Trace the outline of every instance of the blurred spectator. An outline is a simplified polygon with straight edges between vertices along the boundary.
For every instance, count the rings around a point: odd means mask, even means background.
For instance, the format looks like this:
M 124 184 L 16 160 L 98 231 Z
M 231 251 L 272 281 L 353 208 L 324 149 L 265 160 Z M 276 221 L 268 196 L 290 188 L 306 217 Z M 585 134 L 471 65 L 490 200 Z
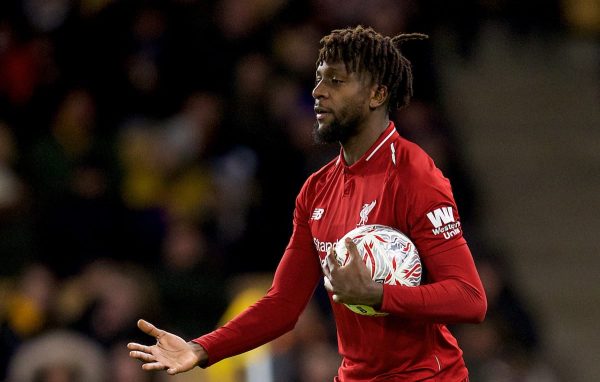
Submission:
M 163 314 L 164 319 L 173 330 L 181 334 L 186 338 L 191 338 L 200 330 L 213 330 L 226 306 L 225 282 L 223 269 L 225 261 L 215 245 L 211 245 L 206 236 L 198 224 L 185 220 L 173 220 L 168 226 L 165 239 L 163 243 L 161 261 L 156 273 L 157 286 L 160 292 L 160 300 L 165 308 Z
M 22 201 L 24 189 L 23 183 L 16 171 L 17 151 L 17 146 L 11 129 L 7 124 L 0 122 L 0 211 L 8 210 L 19 205 Z
M 298 354 L 299 358 L 299 369 L 297 374 L 299 382 L 327 381 L 333 376 L 337 375 L 337 370 L 340 363 L 340 357 L 335 347 L 323 341 L 317 341 L 309 346 Z
M 118 176 L 115 171 L 112 143 L 110 137 L 104 136 L 97 129 L 96 104 L 91 92 L 84 89 L 71 89 L 64 99 L 57 111 L 49 134 L 39 139 L 29 154 L 28 159 L 33 191 L 39 212 L 37 233 L 41 244 L 40 258 L 47 262 L 61 277 L 78 272 L 82 266 L 99 257 L 115 255 L 118 250 L 119 237 L 120 203 L 115 198 L 116 180 Z
M 422 32 L 443 38 L 405 48 L 415 68 L 415 102 L 394 116 L 399 133 L 422 146 L 451 179 L 467 233 L 476 230 L 481 211 L 479 195 L 462 156 L 462 145 L 445 113 L 438 89 L 438 64 L 432 46 L 440 41 L 466 59 L 477 53 L 479 33 L 489 19 L 507 29 L 515 39 L 547 37 L 564 29 L 583 37 L 598 35 L 599 6 L 593 0 L 515 1 L 457 1 L 375 0 L 371 2 L 322 0 L 305 2 L 290 0 L 179 0 L 154 2 L 107 0 L 7 0 L 0 3 L 0 276 L 0 381 L 14 352 L 20 351 L 13 364 L 22 365 L 24 355 L 51 342 L 42 336 L 53 328 L 66 328 L 89 335 L 80 351 L 90 350 L 93 365 L 99 350 L 114 365 L 105 376 L 110 381 L 153 381 L 124 354 L 123 339 L 132 340 L 137 333 L 134 320 L 143 315 L 160 317 L 170 328 L 190 337 L 213 326 L 223 310 L 231 277 L 274 269 L 287 242 L 295 196 L 306 176 L 336 154 L 338 147 L 314 145 L 311 134 L 314 117 L 312 96 L 317 40 L 325 31 L 358 23 L 372 26 L 386 34 Z M 475 380 L 557 380 L 544 360 L 543 332 L 517 287 L 504 277 L 511 272 L 495 256 L 477 259 L 489 299 L 488 320 L 482 325 L 456 327 Z M 329 379 L 338 360 L 329 343 L 336 329 L 322 326 L 320 303 L 325 296 L 321 287 L 294 333 L 273 343 L 274 369 L 285 381 L 319 381 Z M 85 378 L 87 365 L 62 362 L 58 354 L 56 362 L 37 361 L 27 380 L 45 381 L 94 380 Z M 50 338 L 79 343 L 70 332 L 55 332 Z M 178 314 L 153 311 L 158 299 Z M 193 378 L 206 378 L 200 370 Z
M 42 34 L 35 34 L 22 30 L 14 20 L 5 20 L 0 17 L 0 118 L 14 126 L 14 133 L 19 146 L 32 144 L 38 136 L 44 132 L 44 127 L 54 110 L 61 71 L 55 56 L 55 43 L 49 36 Z
M 146 372 L 140 367 L 139 363 L 129 357 L 128 352 L 122 350 L 126 348 L 126 341 L 116 342 L 109 348 L 107 356 L 106 364 L 111 366 L 109 368 L 105 368 L 107 376 L 106 381 L 115 382 L 151 382 L 155 379 L 152 374 Z
M 249 148 L 243 146 L 234 148 L 217 159 L 215 165 L 215 181 L 219 197 L 216 202 L 217 214 L 217 223 L 220 239 L 224 242 L 235 242 L 241 239 L 248 228 L 248 217 L 250 207 L 256 203 L 255 196 L 258 190 L 255 178 L 257 170 L 258 160 L 256 153 Z
M 220 29 L 222 35 L 229 41 L 241 41 L 256 36 L 260 30 L 266 26 L 269 20 L 275 19 L 278 13 L 287 1 L 285 0 L 268 0 L 253 2 L 249 2 L 242 0 L 219 0 L 217 4 L 215 12 L 215 20 Z
M 77 333 L 62 330 L 48 332 L 23 344 L 12 360 L 9 370 L 8 380 L 12 382 L 77 382 L 81 381 L 92 382 L 104 382 L 107 369 L 105 355 L 100 346 L 90 339 Z
M 31 175 L 36 198 L 42 203 L 55 203 L 70 187 L 74 170 L 77 165 L 90 158 L 98 159 L 103 164 L 108 166 L 112 157 L 110 138 L 101 134 L 97 129 L 96 101 L 88 89 L 73 88 L 68 91 L 56 111 L 48 133 L 41 135 L 28 153 L 28 165 Z
M 216 364 L 211 367 L 206 369 L 208 382 L 232 382 L 243 381 L 248 382 L 271 381 L 270 358 L 270 344 L 266 344 L 247 352 L 224 360 Z M 222 313 L 217 325 L 222 325 L 233 317 L 239 314 L 255 302 L 269 287 L 272 276 L 268 274 L 256 274 L 249 273 L 229 280 L 227 294 L 228 304 L 226 308 Z M 259 372 L 263 379 L 251 378 L 253 369 Z
M 328 381 L 336 375 L 342 358 L 338 353 L 335 332 L 331 326 L 331 321 L 327 320 L 313 298 L 301 315 L 294 330 L 272 342 L 272 352 L 274 360 L 274 381 L 306 382 L 317 381 Z
M 55 277 L 46 267 L 38 264 L 33 264 L 24 268 L 17 278 L 8 281 L 0 291 L 0 329 L 0 380 L 3 378 L 11 356 L 18 350 L 22 343 L 36 336 L 51 327 L 54 304 L 57 288 Z
M 272 48 L 272 53 L 273 59 L 277 62 L 280 71 L 288 77 L 295 78 L 303 83 L 312 84 L 314 75 L 315 67 L 314 47 L 318 45 L 321 34 L 318 28 L 310 22 L 300 24 L 285 26 L 273 37 Z
M 127 84 L 127 99 L 129 112 L 151 115 L 156 115 L 164 110 L 163 103 L 167 102 L 167 96 L 165 92 L 166 85 L 161 74 L 163 72 L 167 53 L 167 23 L 164 13 L 161 8 L 157 8 L 151 5 L 144 5 L 136 8 L 128 35 L 129 39 L 125 61 Z
M 46 32 L 55 30 L 65 22 L 73 4 L 68 0 L 52 0 L 48 1 L 32 0 L 23 0 L 22 3 L 24 14 L 32 27 L 39 31 Z
M 110 260 L 103 259 L 90 264 L 77 276 L 67 279 L 61 291 L 57 305 L 56 320 L 61 326 L 70 328 L 86 335 L 108 349 L 116 342 L 126 340 L 136 336 L 136 322 L 139 317 L 146 316 L 158 317 L 160 313 L 157 309 L 159 296 L 156 284 L 149 272 L 138 265 Z
M 165 193 L 165 183 L 167 178 L 159 156 L 160 152 L 159 139 L 150 122 L 145 120 L 130 121 L 122 130 L 118 138 L 118 150 L 122 174 L 122 179 L 120 183 L 120 197 L 126 209 L 126 216 L 124 233 L 127 238 L 125 246 L 134 261 L 146 261 L 152 264 L 159 259 L 161 242 L 164 236 L 165 222 L 163 207 L 163 197 Z
M 234 79 L 231 94 L 228 100 L 229 106 L 226 114 L 225 127 L 221 133 L 228 135 L 222 139 L 234 139 L 239 142 L 255 147 L 261 144 L 261 140 L 268 139 L 264 133 L 273 130 L 266 115 L 266 109 L 271 102 L 268 92 L 270 79 L 275 74 L 272 62 L 263 54 L 255 53 L 250 55 L 243 56 L 237 63 L 234 74 Z
M 22 172 L 20 157 L 16 140 L 10 126 L 0 121 L 0 255 L 0 275 L 11 275 L 21 271 L 21 267 L 34 258 L 33 224 L 31 216 L 31 198 L 27 184 Z
M 195 92 L 187 96 L 180 110 L 164 122 L 160 128 L 161 150 L 160 154 L 168 170 L 173 171 L 197 161 L 209 159 L 214 153 L 217 135 L 222 126 L 223 114 L 223 101 L 218 95 L 207 92 Z
M 214 178 L 213 157 L 217 148 L 216 136 L 221 127 L 221 121 L 223 117 L 222 100 L 217 96 L 204 91 L 188 95 L 180 111 L 162 122 L 147 120 L 131 120 L 123 128 L 118 138 L 118 148 L 120 161 L 122 168 L 121 197 L 128 211 L 128 226 L 127 231 L 132 252 L 139 253 L 151 263 L 151 259 L 158 259 L 160 246 L 170 221 L 187 220 L 204 225 L 215 220 L 217 205 L 217 186 Z

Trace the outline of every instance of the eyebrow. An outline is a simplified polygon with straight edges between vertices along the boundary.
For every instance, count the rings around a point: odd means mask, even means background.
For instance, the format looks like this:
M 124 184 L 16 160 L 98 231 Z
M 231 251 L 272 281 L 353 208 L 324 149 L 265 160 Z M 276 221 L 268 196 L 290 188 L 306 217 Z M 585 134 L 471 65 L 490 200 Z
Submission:
M 316 75 L 323 74 L 335 74 L 347 76 L 351 74 L 347 72 L 343 66 L 343 64 L 340 64 L 341 67 L 329 66 L 323 69 L 320 69 L 320 65 L 316 70 Z

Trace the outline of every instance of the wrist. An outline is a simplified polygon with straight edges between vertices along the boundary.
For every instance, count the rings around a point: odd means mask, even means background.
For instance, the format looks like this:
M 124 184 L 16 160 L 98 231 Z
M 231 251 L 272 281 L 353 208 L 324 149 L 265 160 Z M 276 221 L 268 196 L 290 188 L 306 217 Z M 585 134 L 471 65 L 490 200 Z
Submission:
M 373 282 L 370 289 L 369 296 L 370 303 L 368 305 L 373 307 L 378 309 L 381 305 L 383 301 L 383 283 Z
M 201 345 L 193 341 L 189 341 L 188 344 L 196 357 L 197 361 L 196 362 L 196 366 L 203 367 L 205 366 L 208 361 L 208 355 L 204 347 Z

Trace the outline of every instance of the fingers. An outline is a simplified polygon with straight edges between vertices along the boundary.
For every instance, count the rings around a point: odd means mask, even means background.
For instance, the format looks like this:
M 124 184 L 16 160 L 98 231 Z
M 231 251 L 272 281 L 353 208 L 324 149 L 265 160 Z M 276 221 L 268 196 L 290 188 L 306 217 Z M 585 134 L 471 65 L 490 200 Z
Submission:
M 156 361 L 156 360 L 155 356 L 149 353 L 144 352 L 140 351 L 131 351 L 129 354 L 130 357 L 146 362 L 152 362 Z
M 157 361 L 157 357 L 152 353 L 156 346 L 148 346 L 136 343 L 128 343 L 126 347 L 130 350 L 129 356 L 133 358 L 144 362 L 142 365 L 142 369 L 147 371 L 164 370 L 170 375 L 174 375 L 180 372 L 178 368 L 174 367 L 168 368 L 169 367 L 161 362 Z M 157 338 L 164 334 L 164 331 L 158 329 L 151 324 L 143 320 L 139 320 L 138 325 L 144 332 Z
M 331 293 L 332 293 L 332 298 L 334 302 L 340 302 L 340 297 L 336 294 L 333 286 L 329 278 L 328 277 L 324 277 L 324 286 L 327 291 Z
M 340 266 L 336 258 L 335 248 L 334 250 L 333 246 L 329 251 L 326 257 L 326 262 L 329 268 L 330 273 L 331 272 L 335 270 L 340 267 Z
M 136 359 L 146 362 L 154 362 L 156 359 L 152 352 L 151 347 L 144 345 L 136 343 L 128 343 L 126 347 L 130 350 L 129 356 Z
M 324 266 L 323 269 L 325 275 L 323 279 L 324 279 L 324 286 L 327 291 L 331 293 L 334 293 L 334 289 L 332 284 L 331 281 L 332 276 L 328 266 Z M 326 256 L 329 257 L 329 254 Z
M 137 323 L 138 328 L 144 332 L 145 333 L 158 339 L 164 334 L 163 330 L 159 329 L 152 324 L 142 319 L 139 319 Z
M 352 239 L 348 238 L 345 239 L 345 244 L 348 254 L 348 256 L 347 263 L 351 262 L 358 258 L 360 259 L 360 255 L 358 249 L 356 245 Z
M 153 362 L 151 363 L 146 363 L 142 365 L 142 369 L 148 371 L 160 370 L 164 370 L 166 369 L 167 374 L 172 375 L 178 374 L 180 372 L 178 368 L 175 367 L 169 368 L 163 364 L 159 362 Z
M 127 346 L 128 349 L 133 350 L 140 351 L 148 353 L 150 353 L 150 350 L 148 346 L 136 343 L 128 343 Z
M 331 273 L 333 270 L 338 268 L 338 264 L 336 260 L 335 252 L 334 248 L 331 248 L 328 252 L 324 259 L 322 263 L 322 267 L 324 275 L 328 278 L 331 279 Z
M 334 246 L 329 251 L 326 257 L 326 262 L 328 266 L 326 266 L 324 271 L 325 275 L 324 280 L 324 285 L 327 291 L 332 292 L 332 298 L 335 302 L 339 302 L 339 298 L 334 289 L 332 282 L 334 276 L 342 267 L 338 262 Z
M 334 292 L 333 287 L 329 278 L 330 277 L 324 277 L 324 286 L 326 290 L 332 293 Z
M 177 368 L 167 368 L 167 366 L 160 362 L 158 362 L 155 356 L 151 351 L 152 351 L 150 346 L 143 345 L 135 343 L 128 343 L 127 348 L 131 350 L 129 356 L 133 358 L 144 362 L 142 365 L 142 369 L 147 371 L 162 370 L 167 369 L 167 374 L 173 375 L 178 373 Z
M 153 362 L 149 363 L 146 363 L 142 365 L 142 369 L 148 371 L 158 370 L 162 370 L 166 369 L 166 366 L 159 362 Z
M 331 278 L 331 274 L 330 269 L 328 265 L 327 256 L 326 257 L 322 263 L 321 264 L 323 272 L 326 278 Z

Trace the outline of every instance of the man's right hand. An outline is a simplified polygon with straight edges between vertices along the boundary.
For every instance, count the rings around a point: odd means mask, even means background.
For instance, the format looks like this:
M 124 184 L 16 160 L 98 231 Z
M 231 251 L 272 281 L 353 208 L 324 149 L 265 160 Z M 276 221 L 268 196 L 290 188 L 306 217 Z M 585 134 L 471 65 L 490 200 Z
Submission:
M 127 346 L 130 351 L 129 356 L 144 362 L 142 368 L 145 370 L 165 370 L 168 374 L 172 375 L 188 371 L 196 366 L 204 364 L 207 360 L 208 356 L 204 348 L 198 344 L 193 342 L 187 342 L 180 337 L 166 331 L 160 329 L 148 322 L 140 319 L 137 324 L 140 329 L 145 333 L 155 338 L 157 341 L 155 345 L 148 346 L 136 343 L 129 343 Z

